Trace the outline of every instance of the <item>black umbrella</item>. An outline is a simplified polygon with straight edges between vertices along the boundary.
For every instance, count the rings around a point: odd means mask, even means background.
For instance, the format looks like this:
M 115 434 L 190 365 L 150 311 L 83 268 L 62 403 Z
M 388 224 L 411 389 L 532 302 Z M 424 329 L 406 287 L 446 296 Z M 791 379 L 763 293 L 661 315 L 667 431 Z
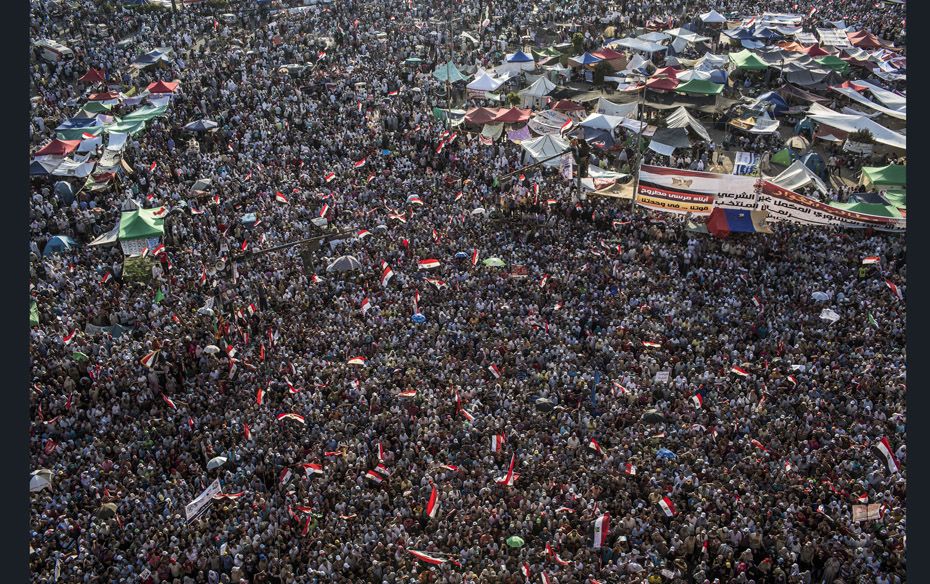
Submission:
M 654 409 L 650 409 L 644 413 L 642 418 L 644 422 L 649 423 L 661 423 L 665 421 L 664 416 Z
M 546 398 L 540 398 L 535 400 L 535 407 L 539 410 L 545 412 L 549 412 L 553 410 L 555 405 L 552 401 Z
M 218 128 L 218 123 L 210 120 L 202 119 L 190 123 L 184 126 L 184 130 L 192 132 L 204 132 Z

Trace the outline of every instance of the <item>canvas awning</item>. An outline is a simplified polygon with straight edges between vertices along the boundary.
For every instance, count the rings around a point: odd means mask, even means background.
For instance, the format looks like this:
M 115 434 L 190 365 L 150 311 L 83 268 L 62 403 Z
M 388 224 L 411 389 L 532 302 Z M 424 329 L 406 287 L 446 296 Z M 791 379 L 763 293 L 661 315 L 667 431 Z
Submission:
M 800 188 L 809 184 L 813 184 L 816 189 L 825 195 L 828 191 L 827 187 L 823 180 L 812 171 L 800 160 L 796 160 L 784 171 L 775 177 L 770 179 L 770 181 L 788 190 L 796 192 Z
M 152 209 L 135 209 L 137 210 L 123 212 L 120 217 L 119 223 L 118 240 L 125 240 L 148 239 L 150 238 L 159 237 L 164 236 L 164 217 L 154 216 L 158 210 Z
M 532 140 L 522 142 L 521 147 L 525 150 L 537 161 L 543 160 L 569 150 L 569 143 L 563 139 L 555 135 L 545 135 Z M 558 167 L 561 160 L 557 157 L 544 163 L 545 166 L 552 167 Z
M 706 142 L 712 142 L 711 138 L 706 128 L 683 107 L 679 107 L 670 114 L 666 119 L 666 126 L 670 128 L 689 128 L 693 131 Z
M 866 186 L 881 186 L 885 187 L 892 186 L 898 186 L 902 187 L 906 186 L 906 166 L 902 165 L 891 164 L 883 167 L 863 167 L 860 183 Z
M 692 79 L 684 83 L 679 84 L 674 90 L 678 93 L 694 94 L 703 95 L 715 95 L 720 94 L 723 90 L 723 85 L 715 83 L 709 80 L 696 79 Z
M 739 69 L 752 70 L 765 70 L 768 66 L 763 60 L 748 50 L 745 49 L 739 52 L 729 54 L 729 58 Z

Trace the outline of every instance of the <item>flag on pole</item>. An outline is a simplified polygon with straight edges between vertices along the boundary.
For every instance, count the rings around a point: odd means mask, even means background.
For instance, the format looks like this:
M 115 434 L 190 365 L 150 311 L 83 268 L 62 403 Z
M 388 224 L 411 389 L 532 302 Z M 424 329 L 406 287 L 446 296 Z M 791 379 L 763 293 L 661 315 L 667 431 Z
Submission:
M 177 408 L 176 404 L 169 397 L 162 393 L 161 396 L 162 398 L 169 407 L 170 408 L 176 410 Z
M 279 191 L 275 193 L 275 198 L 278 202 L 286 204 L 288 203 L 288 199 Z
M 607 545 L 608 531 L 609 533 L 610 518 L 609 513 L 605 513 L 594 522 L 594 530 L 593 549 L 599 549 Z
M 668 496 L 664 496 L 660 500 L 658 504 L 667 517 L 674 517 L 677 512 L 674 505 L 672 501 Z
M 692 397 L 691 399 L 694 404 L 696 408 L 701 408 L 703 403 L 703 396 L 699 393 L 695 393 Z
M 636 474 L 636 466 L 631 463 L 625 463 L 624 468 L 624 473 L 633 476 L 637 475 Z
M 327 184 L 328 183 L 335 179 L 336 176 L 334 172 L 331 171 L 324 175 L 324 180 Z
M 899 288 L 892 282 L 888 279 L 886 279 L 885 282 L 888 287 L 897 298 L 899 301 L 903 300 L 903 295 Z
M 112 272 L 108 271 L 107 271 L 105 275 L 101 278 L 100 283 L 101 285 L 105 284 L 111 280 L 112 278 Z
M 68 334 L 63 337 L 63 343 L 66 345 L 70 343 L 75 337 L 77 333 L 77 329 L 74 329 Z
M 386 286 L 394 274 L 390 267 L 386 262 L 382 261 L 382 273 L 380 278 L 380 282 L 383 287 Z
M 371 304 L 370 300 L 367 296 L 366 298 L 364 298 L 361 304 L 361 311 L 363 315 L 367 315 L 368 310 L 372 309 L 371 308 Z
M 256 397 L 256 401 L 257 405 L 261 406 L 263 402 L 263 398 L 264 392 L 263 388 L 259 387 L 257 391 Z
M 357 168 L 356 169 L 364 167 L 366 163 L 367 159 L 363 158 L 353 164 L 353 168 Z
M 152 173 L 157 167 L 157 161 L 153 161 L 150 166 L 148 170 L 149 173 Z
M 869 265 L 876 264 L 880 263 L 880 257 L 878 256 L 868 256 L 864 258 L 863 258 L 861 263 L 863 264 L 861 265 Z
M 383 477 L 373 470 L 366 471 L 365 478 L 366 478 L 378 484 L 382 483 Z
M 407 550 L 409 553 L 419 560 L 429 564 L 436 565 L 440 565 L 445 563 L 449 560 L 430 555 L 426 553 L 414 550 Z
M 430 269 L 435 268 L 440 266 L 440 262 L 436 259 L 429 258 L 431 259 L 426 259 L 418 261 L 418 269 Z
M 243 426 L 244 436 L 246 440 L 251 440 L 252 438 L 251 430 L 249 424 L 243 422 Z
M 512 486 L 518 476 L 514 474 L 515 460 L 515 454 L 513 454 L 512 457 L 507 474 L 496 482 L 503 486 Z
M 285 467 L 279 475 L 279 485 L 285 485 L 291 479 L 292 475 L 291 468 Z
M 546 552 L 549 558 L 553 560 L 557 564 L 561 566 L 567 566 L 571 563 L 563 559 L 555 552 L 548 542 L 546 545 Z
M 347 363 L 350 365 L 364 366 L 366 364 L 367 358 L 363 356 L 357 356 L 348 360 Z
M 742 377 L 748 377 L 749 373 L 744 369 L 738 366 L 734 365 L 730 368 L 729 372 L 733 373 Z
M 474 249 L 471 257 L 471 262 L 474 267 L 477 264 L 479 256 L 479 251 L 476 247 L 476 249 Z
M 156 359 L 159 350 L 157 350 L 150 352 L 141 358 L 140 362 L 141 364 L 147 368 L 151 369 Z
M 587 446 L 599 454 L 606 457 L 606 453 L 602 449 L 598 442 L 593 438 L 591 438 Z
M 439 504 L 438 491 L 434 485 L 432 485 L 431 492 L 426 508 L 426 513 L 429 518 L 435 518 L 438 513 L 440 506 Z
M 544 289 L 550 277 L 548 274 L 544 274 L 541 279 L 539 283 L 539 287 Z
M 496 434 L 491 437 L 491 452 L 500 452 L 502 449 L 506 441 L 506 436 L 502 433 Z
M 569 118 L 561 125 L 560 129 L 560 133 L 565 133 L 573 124 L 573 119 Z
M 496 379 L 500 378 L 500 373 L 499 369 L 497 365 L 492 363 L 492 364 L 488 366 L 488 369 L 494 377 Z
M 317 474 L 321 475 L 324 474 L 323 468 L 320 464 L 312 463 L 305 463 L 301 465 L 303 468 L 306 476 L 309 478 Z
M 527 581 L 531 578 L 531 572 L 529 564 L 525 562 L 524 561 L 521 565 L 521 572 Z
M 371 235 L 371 234 L 368 230 L 362 229 L 357 232 L 356 237 L 359 239 L 363 239 L 367 236 Z
M 305 425 L 305 417 L 296 413 L 281 413 L 276 416 L 276 421 L 281 421 L 287 419 L 293 420 L 299 422 L 300 424 Z
M 875 447 L 884 459 L 888 468 L 889 472 L 895 473 L 899 472 L 899 464 L 894 454 L 887 436 L 883 436 L 875 445 Z

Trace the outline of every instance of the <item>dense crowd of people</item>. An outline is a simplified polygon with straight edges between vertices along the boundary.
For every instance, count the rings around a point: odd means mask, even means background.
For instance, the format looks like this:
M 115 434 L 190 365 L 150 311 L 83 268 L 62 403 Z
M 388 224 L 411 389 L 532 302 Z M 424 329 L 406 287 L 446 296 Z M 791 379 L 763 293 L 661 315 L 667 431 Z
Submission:
M 906 246 L 902 236 L 778 223 L 773 234 L 717 239 L 689 231 L 684 217 L 646 213 L 626 201 L 577 195 L 555 170 L 537 166 L 507 182 L 498 177 L 520 168 L 521 148 L 505 141 L 487 147 L 461 129 L 448 129 L 431 112 L 442 84 L 404 62 L 414 56 L 445 62 L 445 18 L 490 19 L 490 30 L 456 62 L 491 62 L 500 34 L 515 47 L 521 36 L 583 12 L 619 15 L 609 24 L 628 30 L 651 19 L 680 20 L 711 8 L 753 14 L 762 7 L 752 2 L 459 3 L 350 0 L 273 17 L 247 3 L 222 7 L 194 3 L 174 13 L 83 1 L 56 12 L 48 2 L 32 2 L 32 38 L 83 38 L 71 63 L 33 62 L 33 151 L 53 137 L 55 126 L 79 109 L 87 86 L 76 82 L 89 68 L 104 68 L 113 84 L 143 89 L 155 80 L 181 81 L 167 113 L 130 138 L 122 156 L 131 169 L 109 190 L 81 190 L 70 205 L 61 202 L 48 179 L 35 179 L 31 196 L 31 291 L 40 320 L 31 333 L 32 468 L 50 470 L 51 487 L 31 494 L 30 567 L 34 581 L 148 583 L 469 582 L 903 583 L 905 579 L 905 306 L 887 282 L 906 294 Z M 127 198 L 166 212 L 163 253 L 150 253 L 151 278 L 124 274 L 122 248 L 86 245 L 111 228 Z M 816 5 L 885 38 L 903 41 L 903 7 L 862 1 Z M 174 49 L 172 62 L 131 74 L 132 59 L 155 46 Z M 189 522 L 184 508 L 218 478 L 224 495 Z M 205 117 L 220 125 L 191 151 L 182 125 Z M 295 247 L 257 254 L 258 250 L 336 232 L 317 252 Z M 79 245 L 58 254 L 40 253 L 52 235 L 70 235 Z M 901 468 L 895 473 L 872 446 L 886 436 Z M 856 522 L 852 505 L 880 503 L 880 518 Z M 608 512 L 611 523 L 603 546 L 593 547 L 594 522 Z M 814 3 L 774 0 L 766 10 L 806 12 Z M 343 254 L 358 259 L 360 270 L 326 271 Z M 211 178 L 209 193 L 191 193 L 194 180 Z M 107 24 L 106 37 L 89 37 L 89 23 Z M 308 67 L 299 74 L 281 73 L 290 63 Z M 583 27 L 596 39 L 605 22 Z M 840 315 L 834 323 L 821 317 L 825 307 Z

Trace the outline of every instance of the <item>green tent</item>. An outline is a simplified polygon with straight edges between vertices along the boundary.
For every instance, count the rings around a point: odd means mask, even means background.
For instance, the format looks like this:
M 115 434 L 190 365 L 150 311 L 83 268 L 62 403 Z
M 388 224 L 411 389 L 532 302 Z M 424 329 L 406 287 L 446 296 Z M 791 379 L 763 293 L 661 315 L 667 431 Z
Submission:
M 435 78 L 441 82 L 447 82 L 445 81 L 453 82 L 462 81 L 466 79 L 457 68 L 452 61 L 437 66 L 433 73 L 434 78 Z
M 83 138 L 83 134 L 86 133 L 96 136 L 100 135 L 103 131 L 103 126 L 94 126 L 96 127 L 84 128 L 79 128 L 63 130 L 56 130 L 56 137 L 61 140 L 80 140 Z
M 906 209 L 906 191 L 902 190 L 889 190 L 883 194 L 885 199 L 895 207 L 899 209 Z
M 774 154 L 771 158 L 771 163 L 778 164 L 784 166 L 790 166 L 792 162 L 792 158 L 790 150 L 787 147 Z
M 37 307 L 37 302 L 32 299 L 31 303 L 29 315 L 30 323 L 30 327 L 37 326 L 39 325 L 39 315 Z
M 112 105 L 106 104 L 102 102 L 92 101 L 85 104 L 82 109 L 85 111 L 93 113 L 101 113 L 110 111 L 112 109 Z
M 152 106 L 150 107 L 143 107 L 128 114 L 121 119 L 121 123 L 131 122 L 148 121 L 156 117 L 165 115 L 167 110 L 167 106 L 162 106 L 158 107 Z
M 127 211 L 122 213 L 120 218 L 118 240 L 129 240 L 146 239 L 164 236 L 164 218 L 153 216 L 156 210 L 152 209 L 139 209 L 132 211 Z
M 830 203 L 833 207 L 844 210 L 869 215 L 893 218 L 903 218 L 902 214 L 894 207 L 890 205 L 884 205 L 872 203 L 864 203 L 860 202 L 850 203 L 837 203 Z
M 764 70 L 769 66 L 757 56 L 745 48 L 744 50 L 736 53 L 729 53 L 729 59 L 736 65 L 737 69 L 752 70 Z
M 145 128 L 145 121 L 142 120 L 136 121 L 129 120 L 131 121 L 120 121 L 110 125 L 105 128 L 106 133 L 124 133 L 129 135 L 133 135 L 141 131 Z
M 849 69 L 849 64 L 846 62 L 833 55 L 827 55 L 827 56 L 814 60 L 825 68 L 835 71 L 844 72 Z
M 680 93 L 707 95 L 715 95 L 720 94 L 723 90 L 723 85 L 715 83 L 709 80 L 705 80 L 694 78 L 677 86 L 673 91 Z
M 491 257 L 486 259 L 482 261 L 483 265 L 490 267 L 503 267 L 506 265 L 504 261 L 500 259 L 495 257 Z
M 863 167 L 860 183 L 866 186 L 900 186 L 902 187 L 906 185 L 906 166 L 892 164 L 882 167 Z

